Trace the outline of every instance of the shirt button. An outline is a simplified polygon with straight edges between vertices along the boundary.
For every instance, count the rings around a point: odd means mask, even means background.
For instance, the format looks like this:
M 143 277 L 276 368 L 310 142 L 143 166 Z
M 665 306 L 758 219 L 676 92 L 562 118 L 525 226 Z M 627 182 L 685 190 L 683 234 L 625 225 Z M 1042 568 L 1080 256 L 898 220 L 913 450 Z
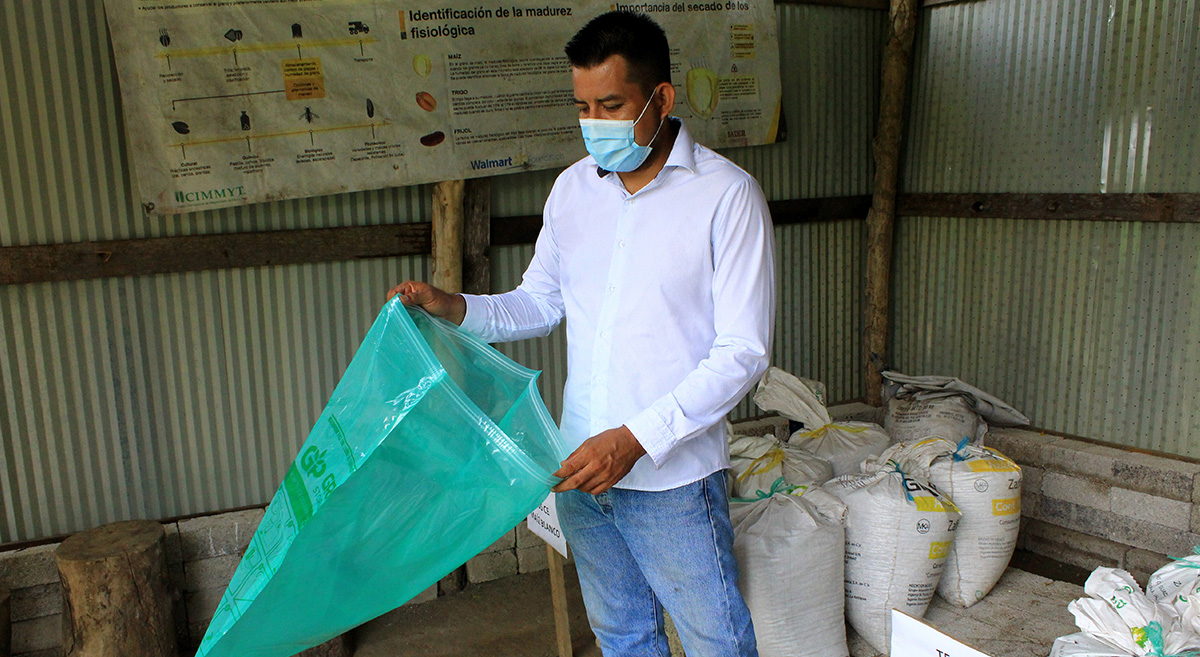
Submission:
M 611 284 L 608 288 L 608 291 L 610 294 L 615 292 L 616 288 L 615 286 L 611 286 Z
M 611 333 L 607 330 L 601 332 L 601 336 L 605 338 L 608 338 L 610 334 Z
M 622 240 L 618 242 L 618 247 L 620 248 L 624 248 L 626 244 L 624 240 Z

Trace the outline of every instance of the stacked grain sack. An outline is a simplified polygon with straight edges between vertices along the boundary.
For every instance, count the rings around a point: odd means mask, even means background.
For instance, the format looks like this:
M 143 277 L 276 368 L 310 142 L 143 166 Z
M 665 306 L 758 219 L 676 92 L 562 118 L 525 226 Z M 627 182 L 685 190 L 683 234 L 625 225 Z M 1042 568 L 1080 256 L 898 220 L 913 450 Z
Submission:
M 1023 426 L 1029 424 L 1029 419 L 1007 403 L 954 377 L 934 376 L 912 376 L 885 370 L 883 394 L 886 408 L 884 427 L 894 442 L 899 443 L 937 436 L 957 443 L 965 437 L 981 444 L 990 424 L 997 426 Z
M 803 424 L 805 428 L 790 435 L 788 444 L 828 461 L 831 465 L 834 476 L 859 473 L 862 461 L 879 454 L 892 442 L 881 426 L 871 423 L 850 421 L 834 423 L 818 391 L 823 388 L 819 383 L 800 379 L 776 367 L 770 367 L 757 386 L 753 401 L 764 411 L 777 412 L 782 416 Z
M 763 657 L 847 657 L 843 603 L 843 558 L 845 505 L 822 489 L 799 486 L 776 486 L 776 491 L 764 499 L 740 502 L 735 499 L 730 509 L 735 535 L 733 550 L 739 567 L 739 587 L 751 612 L 759 654 Z
M 889 460 L 897 462 L 904 471 L 926 479 L 952 500 L 962 515 L 937 591 L 944 599 L 960 607 L 969 607 L 987 595 L 1006 570 L 1016 545 L 1020 524 L 1020 508 L 1022 473 L 1018 465 L 996 450 L 973 444 L 965 438 L 957 444 L 942 438 L 929 438 L 924 440 L 893 446 L 876 460 L 875 467 L 880 467 Z
M 833 477 L 832 466 L 825 460 L 780 441 L 773 436 L 747 436 L 735 434 L 730 427 L 729 433 L 730 463 L 729 480 L 731 497 L 754 498 L 760 490 L 766 496 L 778 480 L 786 485 L 819 485 Z
M 870 473 L 840 476 L 822 486 L 846 504 L 845 576 L 846 616 L 851 626 L 876 649 L 885 654 L 890 652 L 891 609 L 895 608 L 918 618 L 923 616 L 936 590 L 952 545 L 960 514 L 951 501 L 921 477 L 907 474 L 893 461 Z
M 1190 610 L 1200 607 L 1200 598 L 1193 593 L 1181 595 L 1183 591 L 1196 589 L 1195 578 L 1186 573 L 1186 569 L 1195 568 L 1198 564 L 1180 560 L 1162 569 L 1151 578 L 1151 584 L 1166 584 L 1150 595 L 1145 594 L 1127 571 L 1103 567 L 1096 569 L 1086 581 L 1084 589 L 1088 597 L 1075 600 L 1068 606 L 1081 632 L 1056 639 L 1051 651 L 1051 657 L 1157 657 L 1191 654 L 1200 649 L 1200 636 L 1197 632 L 1196 615 Z M 1168 595 L 1167 599 L 1156 599 L 1157 594 Z

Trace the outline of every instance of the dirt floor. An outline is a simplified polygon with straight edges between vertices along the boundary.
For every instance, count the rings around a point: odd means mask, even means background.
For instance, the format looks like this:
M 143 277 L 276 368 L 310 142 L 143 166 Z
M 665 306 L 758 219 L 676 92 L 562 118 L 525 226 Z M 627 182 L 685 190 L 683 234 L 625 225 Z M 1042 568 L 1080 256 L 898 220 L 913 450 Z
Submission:
M 435 601 L 402 607 L 356 629 L 357 657 L 557 657 L 556 641 L 548 570 L 470 586 L 462 592 L 442 596 Z M 574 657 L 600 657 L 601 653 L 588 626 L 575 569 L 569 564 L 564 566 Z

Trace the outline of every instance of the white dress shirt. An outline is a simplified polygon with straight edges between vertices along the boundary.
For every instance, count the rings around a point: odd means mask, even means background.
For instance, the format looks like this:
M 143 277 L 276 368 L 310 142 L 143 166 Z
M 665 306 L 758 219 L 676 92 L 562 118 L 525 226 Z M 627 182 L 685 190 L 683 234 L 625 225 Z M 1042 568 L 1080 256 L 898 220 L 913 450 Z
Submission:
M 629 194 L 617 174 L 602 171 L 589 155 L 560 174 L 547 200 L 534 256 L 518 289 L 499 295 L 466 295 L 467 311 L 462 326 L 493 343 L 547 335 L 565 316 L 567 323 L 568 371 L 560 429 L 571 450 L 590 437 L 625 424 L 647 453 L 616 486 L 636 490 L 664 490 L 691 483 L 730 465 L 723 419 L 767 369 L 774 323 L 773 229 L 766 201 L 756 180 L 727 159 L 694 141 L 680 121 L 679 131 L 666 163 L 656 178 L 635 194 Z

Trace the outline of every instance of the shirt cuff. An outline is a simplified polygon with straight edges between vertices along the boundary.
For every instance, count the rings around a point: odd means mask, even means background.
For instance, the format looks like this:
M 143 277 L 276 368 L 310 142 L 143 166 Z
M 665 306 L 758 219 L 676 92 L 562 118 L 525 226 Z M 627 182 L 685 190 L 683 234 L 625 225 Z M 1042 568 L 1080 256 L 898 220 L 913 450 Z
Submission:
M 466 310 L 464 318 L 461 324 L 461 328 L 470 332 L 478 336 L 484 335 L 488 323 L 486 302 L 481 299 L 479 295 L 465 294 L 461 294 L 466 303 Z
M 661 468 L 670 452 L 675 446 L 676 442 L 667 425 L 653 408 L 648 408 L 626 422 L 625 426 L 633 435 L 650 457 L 656 469 Z

